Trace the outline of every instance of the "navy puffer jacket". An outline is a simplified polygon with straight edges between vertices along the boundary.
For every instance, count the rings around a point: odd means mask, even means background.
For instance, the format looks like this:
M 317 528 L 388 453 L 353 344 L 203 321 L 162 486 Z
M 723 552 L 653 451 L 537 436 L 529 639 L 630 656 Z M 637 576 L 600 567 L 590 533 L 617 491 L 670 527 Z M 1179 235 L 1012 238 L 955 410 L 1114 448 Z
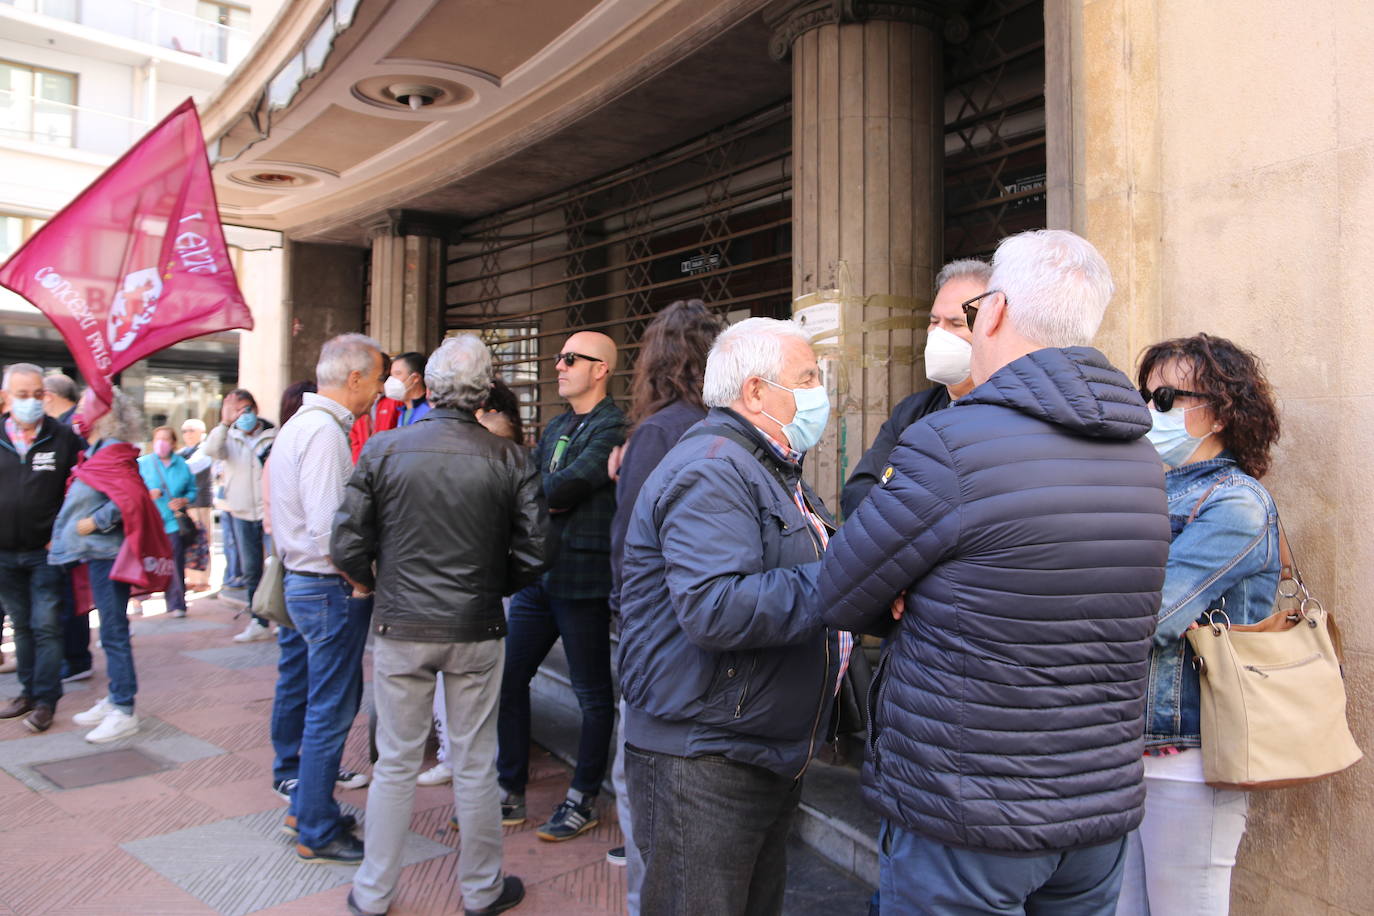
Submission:
M 1151 416 L 1126 378 L 1091 347 L 1037 350 L 1003 367 L 969 395 L 908 428 L 890 458 L 891 470 L 830 543 L 819 581 L 824 618 L 834 626 L 871 631 L 882 628 L 894 596 L 905 592 L 906 611 L 887 646 L 870 694 L 870 744 L 864 779 L 866 799 L 891 821 L 949 845 L 1008 854 L 1035 854 L 1100 844 L 1122 837 L 1140 822 L 1144 797 L 1142 758 L 1148 662 L 1170 539 L 1162 463 L 1144 436 Z

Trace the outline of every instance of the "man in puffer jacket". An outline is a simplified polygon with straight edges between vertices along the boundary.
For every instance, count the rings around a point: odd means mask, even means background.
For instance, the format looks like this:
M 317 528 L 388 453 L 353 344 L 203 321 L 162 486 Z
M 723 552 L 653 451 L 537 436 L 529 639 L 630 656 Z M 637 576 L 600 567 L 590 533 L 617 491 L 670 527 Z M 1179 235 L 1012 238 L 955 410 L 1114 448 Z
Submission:
M 883 816 L 880 889 L 883 913 L 1001 913 L 1048 907 L 1077 914 L 1113 914 L 1120 886 L 1126 836 L 1141 820 L 1144 795 L 1141 756 L 1149 655 L 1170 537 L 1161 464 L 1145 438 L 1151 417 L 1128 379 L 1089 346 L 1113 291 L 1108 267 L 1090 243 L 1069 232 L 1044 230 L 1008 237 L 997 247 L 988 293 L 966 309 L 973 334 L 973 392 L 906 430 L 873 491 L 830 544 L 819 579 L 822 614 L 835 627 L 891 633 L 870 694 L 871 727 L 864 776 L 866 798 Z

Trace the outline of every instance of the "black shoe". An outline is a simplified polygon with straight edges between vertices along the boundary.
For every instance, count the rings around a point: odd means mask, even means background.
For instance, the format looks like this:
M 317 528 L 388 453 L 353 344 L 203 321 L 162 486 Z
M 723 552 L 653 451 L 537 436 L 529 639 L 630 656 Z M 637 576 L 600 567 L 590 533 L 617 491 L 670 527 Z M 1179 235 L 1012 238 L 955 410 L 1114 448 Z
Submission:
M 49 729 L 54 720 L 54 706 L 40 703 L 34 709 L 23 721 L 25 726 L 32 732 L 40 733 Z
M 611 849 L 606 854 L 606 861 L 613 866 L 624 867 L 627 865 L 627 858 L 626 847 L 622 845 Z
M 352 815 L 342 815 L 338 821 L 337 830 L 351 835 L 357 826 L 357 819 Z M 282 833 L 294 837 L 299 835 L 296 816 L 287 814 L 280 829 Z
M 342 832 L 326 845 L 317 849 L 312 849 L 300 844 L 295 845 L 298 857 L 302 862 L 316 864 L 328 864 L 359 865 L 364 859 L 364 843 L 350 833 Z
M 504 879 L 503 888 L 499 897 L 491 904 L 484 908 L 478 909 L 468 908 L 464 909 L 465 916 L 492 916 L 510 909 L 516 906 L 523 900 L 525 893 L 523 883 L 520 878 L 508 874 Z
M 298 780 L 293 778 L 274 781 L 272 787 L 274 793 L 284 800 L 289 801 L 291 795 L 294 791 Z
M 351 916 L 385 916 L 385 913 L 375 913 L 363 910 L 356 903 L 351 890 L 347 899 L 347 905 Z
M 569 798 L 560 803 L 548 821 L 537 830 L 536 835 L 539 839 L 554 842 L 570 840 L 596 827 L 600 821 L 593 809 L 594 798 L 587 798 L 582 805 Z

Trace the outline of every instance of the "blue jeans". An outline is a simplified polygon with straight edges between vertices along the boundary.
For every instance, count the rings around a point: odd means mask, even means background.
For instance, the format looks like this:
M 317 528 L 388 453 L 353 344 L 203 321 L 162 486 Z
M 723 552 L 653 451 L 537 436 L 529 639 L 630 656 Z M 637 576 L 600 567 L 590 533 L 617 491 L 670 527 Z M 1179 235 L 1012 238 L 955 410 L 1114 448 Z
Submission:
M 513 596 L 509 605 L 507 651 L 498 718 L 498 782 L 508 792 L 523 793 L 528 781 L 531 720 L 530 683 L 548 653 L 561 635 L 571 680 L 582 714 L 578 759 L 570 787 L 587 795 L 597 795 L 606 773 L 614 727 L 614 711 L 610 665 L 609 608 L 606 599 L 567 600 L 550 597 L 542 584 L 530 585 Z
M 263 530 L 261 521 L 251 521 L 232 516 L 234 535 L 239 561 L 239 567 L 246 592 L 247 605 L 251 609 L 256 590 L 261 580 L 263 569 Z M 269 625 L 268 621 L 255 615 L 254 620 L 264 627 Z
M 287 572 L 285 578 L 285 597 L 288 611 L 306 648 L 305 714 L 300 744 L 297 784 L 291 803 L 291 813 L 297 817 L 300 844 L 312 849 L 323 847 L 336 837 L 340 812 L 333 792 L 346 738 L 360 704 L 362 689 L 362 656 L 372 609 L 372 598 L 353 599 L 350 586 L 340 576 L 318 577 Z M 288 686 L 287 697 L 298 695 L 299 684 Z
M 226 511 L 221 511 L 220 518 L 220 524 L 222 536 L 222 548 L 225 559 L 224 584 L 232 583 L 236 585 L 241 582 L 241 572 L 237 546 L 234 536 L 234 529 L 232 516 Z
M 0 604 L 10 616 L 14 632 L 18 677 L 22 694 L 36 703 L 54 707 L 62 696 L 61 666 L 63 658 L 63 635 L 61 617 L 64 578 L 61 567 L 48 565 L 46 550 L 29 551 L 0 551 Z
M 300 766 L 300 751 L 306 716 L 308 681 L 308 654 L 306 641 L 296 629 L 279 625 L 277 632 L 279 647 L 278 676 L 271 720 L 271 738 L 275 753 L 273 776 L 274 782 L 298 778 Z
M 180 536 L 179 532 L 166 532 L 171 548 L 174 567 L 173 573 L 169 578 L 164 594 L 166 611 L 181 610 L 186 610 L 185 585 L 184 579 L 185 567 L 186 544 Z
M 76 614 L 75 599 L 70 574 L 64 568 L 62 588 L 62 618 L 64 649 L 63 677 L 91 669 L 93 662 L 90 646 L 90 630 L 89 615 L 86 613 Z
M 933 916 L 985 916 L 989 914 L 1053 914 L 1057 916 L 1114 916 L 1127 852 L 1126 838 L 1082 849 L 1028 856 L 1010 856 L 952 847 L 884 821 L 880 834 L 880 889 L 882 914 Z
M 112 705 L 132 715 L 137 682 L 127 616 L 127 606 L 130 594 L 130 584 L 112 580 L 110 576 L 114 563 L 114 559 L 94 560 L 88 561 L 89 578 L 94 600 L 100 615 L 100 639 L 106 658 L 106 671 L 109 682 L 109 694 Z

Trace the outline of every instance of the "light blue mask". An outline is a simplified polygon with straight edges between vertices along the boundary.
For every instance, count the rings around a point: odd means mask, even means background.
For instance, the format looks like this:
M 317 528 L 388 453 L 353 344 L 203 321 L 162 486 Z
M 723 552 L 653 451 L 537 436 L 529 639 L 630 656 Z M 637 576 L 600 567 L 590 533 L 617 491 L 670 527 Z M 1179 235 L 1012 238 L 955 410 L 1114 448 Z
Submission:
M 18 422 L 28 426 L 38 423 L 44 415 L 44 408 L 41 400 L 37 398 L 21 398 L 12 400 L 10 407 L 11 414 Z
M 824 386 L 791 389 L 771 381 L 764 379 L 769 385 L 792 392 L 796 406 L 796 411 L 793 421 L 786 424 L 764 412 L 764 416 L 781 425 L 791 447 L 798 452 L 807 452 L 819 442 L 828 422 L 831 406 Z
M 238 429 L 244 432 L 251 432 L 256 426 L 258 422 L 258 417 L 253 411 L 245 411 L 236 420 L 235 425 Z
M 1188 411 L 1198 409 L 1204 405 L 1188 408 L 1175 407 L 1166 412 L 1160 412 L 1151 405 L 1149 408 L 1152 419 L 1152 426 L 1145 436 L 1156 449 L 1165 465 L 1170 468 L 1175 468 L 1185 462 L 1212 433 L 1199 437 L 1192 436 L 1186 429 L 1185 416 Z

